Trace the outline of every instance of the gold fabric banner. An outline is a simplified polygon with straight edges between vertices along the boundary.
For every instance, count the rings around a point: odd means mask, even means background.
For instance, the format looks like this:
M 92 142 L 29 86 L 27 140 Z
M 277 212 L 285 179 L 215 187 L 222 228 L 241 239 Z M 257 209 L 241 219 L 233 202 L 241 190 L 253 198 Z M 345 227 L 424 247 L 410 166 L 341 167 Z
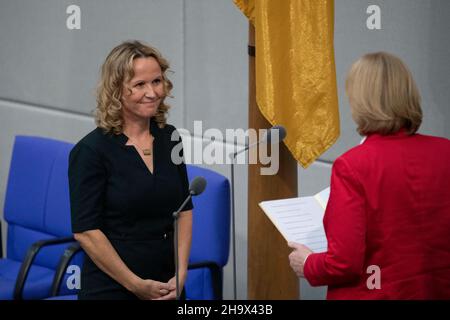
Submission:
M 235 3 L 249 19 L 255 27 L 256 57 L 256 99 L 261 112 L 272 125 L 284 125 L 287 130 L 286 145 L 296 160 L 306 168 L 324 152 L 333 145 L 339 136 L 339 116 L 334 54 L 334 0 L 234 0 Z

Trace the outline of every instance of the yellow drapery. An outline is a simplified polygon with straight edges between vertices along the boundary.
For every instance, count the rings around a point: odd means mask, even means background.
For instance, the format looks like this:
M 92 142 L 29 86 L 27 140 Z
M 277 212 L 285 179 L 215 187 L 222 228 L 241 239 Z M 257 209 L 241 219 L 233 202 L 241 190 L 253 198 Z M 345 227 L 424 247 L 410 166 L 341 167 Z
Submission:
M 339 135 L 339 116 L 334 54 L 334 0 L 234 0 L 235 3 L 249 19 L 255 27 L 256 57 L 256 95 L 257 103 L 264 117 L 273 125 L 284 125 L 287 130 L 286 145 L 296 160 L 306 168 L 324 152 L 335 143 Z

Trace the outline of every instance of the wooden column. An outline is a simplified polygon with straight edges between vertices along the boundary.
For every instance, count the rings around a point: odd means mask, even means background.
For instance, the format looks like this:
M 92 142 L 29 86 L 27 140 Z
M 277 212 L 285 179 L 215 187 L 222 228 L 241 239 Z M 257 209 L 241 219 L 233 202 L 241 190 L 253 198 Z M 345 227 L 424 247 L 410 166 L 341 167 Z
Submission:
M 283 198 L 297 197 L 297 163 L 284 144 L 280 144 L 280 161 L 278 174 L 270 176 L 260 174 L 260 164 L 249 165 L 248 174 L 249 178 L 248 187 L 248 299 L 299 299 L 299 280 L 289 265 L 288 255 L 291 251 L 287 246 L 286 241 L 259 207 L 258 202 Z M 255 58 L 250 50 L 255 44 L 255 37 L 254 28 L 250 23 L 249 34 L 249 128 L 260 129 L 271 127 L 270 123 L 262 116 L 256 103 L 255 66 Z M 258 47 L 255 52 L 258 54 Z

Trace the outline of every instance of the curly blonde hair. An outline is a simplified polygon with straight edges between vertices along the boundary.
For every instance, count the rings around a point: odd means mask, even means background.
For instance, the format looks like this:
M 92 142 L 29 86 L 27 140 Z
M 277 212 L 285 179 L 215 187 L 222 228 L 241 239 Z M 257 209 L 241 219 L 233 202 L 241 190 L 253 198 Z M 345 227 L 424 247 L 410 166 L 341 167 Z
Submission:
M 122 105 L 121 101 L 124 84 L 134 77 L 133 61 L 138 58 L 142 58 L 153 57 L 161 67 L 165 96 L 170 96 L 171 89 L 173 88 L 172 82 L 167 78 L 166 73 L 169 68 L 169 63 L 155 48 L 137 41 L 127 41 L 113 48 L 107 57 L 101 68 L 101 73 L 96 95 L 97 107 L 95 113 L 95 121 L 97 126 L 101 128 L 106 132 L 112 132 L 115 134 L 119 134 L 123 132 L 123 121 Z M 163 98 L 154 117 L 155 120 L 160 127 L 165 127 L 167 120 L 167 114 L 170 106 L 165 103 Z

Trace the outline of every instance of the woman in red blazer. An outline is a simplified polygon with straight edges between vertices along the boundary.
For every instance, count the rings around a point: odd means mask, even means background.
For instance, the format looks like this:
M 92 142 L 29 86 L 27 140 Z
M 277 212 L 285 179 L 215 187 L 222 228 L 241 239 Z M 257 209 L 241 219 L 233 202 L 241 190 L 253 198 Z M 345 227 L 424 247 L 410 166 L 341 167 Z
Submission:
M 312 286 L 328 286 L 327 299 L 450 299 L 450 143 L 448 139 L 417 134 L 422 118 L 419 93 L 409 70 L 399 58 L 386 53 L 376 53 L 363 56 L 352 67 L 347 78 L 346 87 L 353 118 L 361 135 L 367 136 L 364 142 L 336 159 L 332 171 L 330 196 L 323 221 L 328 243 L 327 253 L 312 253 L 305 245 L 288 243 L 293 250 L 289 257 L 291 266 L 297 275 L 305 277 Z

